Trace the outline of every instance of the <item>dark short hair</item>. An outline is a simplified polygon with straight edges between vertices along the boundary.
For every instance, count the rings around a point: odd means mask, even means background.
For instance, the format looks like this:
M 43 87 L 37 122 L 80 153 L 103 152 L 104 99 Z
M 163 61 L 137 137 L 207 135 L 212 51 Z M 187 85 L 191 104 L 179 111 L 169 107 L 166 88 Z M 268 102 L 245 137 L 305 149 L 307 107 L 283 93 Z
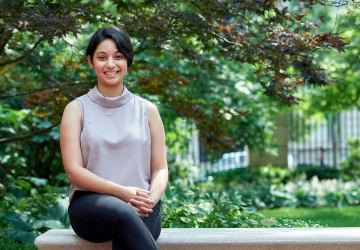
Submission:
M 90 57 L 92 62 L 96 48 L 100 45 L 99 44 L 102 42 L 107 39 L 112 39 L 115 43 L 119 52 L 120 52 L 126 57 L 128 69 L 130 67 L 133 61 L 134 55 L 133 49 L 131 44 L 131 40 L 128 34 L 123 30 L 116 27 L 104 27 L 99 29 L 92 35 L 92 36 L 89 42 L 88 46 L 86 50 L 86 55 Z

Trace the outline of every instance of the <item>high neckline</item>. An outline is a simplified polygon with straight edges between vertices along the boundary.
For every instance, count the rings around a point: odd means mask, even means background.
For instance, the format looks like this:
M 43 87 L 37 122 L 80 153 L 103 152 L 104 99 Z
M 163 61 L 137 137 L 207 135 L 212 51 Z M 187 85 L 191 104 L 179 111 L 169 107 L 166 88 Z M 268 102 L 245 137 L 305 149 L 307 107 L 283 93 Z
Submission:
M 113 97 L 104 97 L 100 92 L 97 87 L 96 85 L 94 88 L 90 90 L 87 94 L 91 101 L 101 106 L 108 108 L 114 108 L 119 107 L 125 104 L 130 101 L 133 97 L 133 94 L 124 86 L 123 92 L 121 96 Z

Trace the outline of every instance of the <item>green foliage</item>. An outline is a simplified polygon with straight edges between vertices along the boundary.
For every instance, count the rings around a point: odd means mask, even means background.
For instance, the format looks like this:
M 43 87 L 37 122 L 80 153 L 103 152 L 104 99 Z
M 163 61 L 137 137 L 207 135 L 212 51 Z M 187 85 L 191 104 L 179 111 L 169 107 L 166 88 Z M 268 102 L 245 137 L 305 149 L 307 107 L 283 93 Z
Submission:
M 321 225 L 319 221 L 318 222 L 314 222 L 310 220 L 309 221 L 288 219 L 286 218 L 282 218 L 278 221 L 277 221 L 274 227 L 279 228 L 323 228 L 324 226 L 325 225 Z
M 0 228 L 17 241 L 26 242 L 32 242 L 36 236 L 51 228 L 69 228 L 70 224 L 68 218 L 67 210 L 68 204 L 68 199 L 63 194 L 65 190 L 48 185 L 46 180 L 33 177 L 20 177 L 16 179 L 9 175 L 7 175 L 8 181 L 1 195 L 0 208 L 2 216 L 0 216 Z
M 197 187 L 191 182 L 178 182 L 173 186 L 168 186 L 162 200 L 163 214 L 163 227 L 199 228 L 216 228 L 220 227 L 224 228 L 241 227 L 245 228 L 254 227 L 322 227 L 319 223 L 315 223 L 311 221 L 279 219 L 279 221 L 274 218 L 266 218 L 252 207 L 249 199 L 244 198 L 237 192 L 207 192 Z
M 304 174 L 306 178 L 306 180 L 310 180 L 314 177 L 316 176 L 319 180 L 334 179 L 342 179 L 344 175 L 343 176 L 344 172 L 337 168 L 329 167 L 310 166 L 307 166 L 303 167 L 299 167 L 294 170 L 291 174 L 292 177 L 297 176 Z
M 55 180 L 55 173 L 60 172 L 63 168 L 62 163 L 60 158 L 59 137 L 58 127 L 51 127 L 51 122 L 46 119 L 41 119 L 37 114 L 37 110 L 33 109 L 22 109 L 18 110 L 7 107 L 8 105 L 0 103 L 0 137 L 7 138 L 15 137 L 19 134 L 32 134 L 28 140 L 23 140 L 8 142 L 0 139 L 0 179 L 3 185 L 6 183 L 6 174 L 10 174 L 14 176 L 28 176 L 35 175 L 42 178 L 47 178 L 51 180 Z M 40 134 L 33 133 L 34 131 L 45 130 Z
M 296 180 L 296 179 L 304 177 L 306 180 L 310 180 L 316 176 L 319 180 L 334 179 L 344 179 L 344 172 L 340 169 L 328 167 L 310 166 L 299 167 L 293 170 L 286 168 L 274 167 L 270 165 L 257 168 L 239 168 L 216 172 L 217 173 L 212 173 L 210 178 L 212 182 L 218 184 L 217 190 L 222 190 L 231 188 L 235 186 L 246 184 L 246 185 L 250 184 L 259 185 L 271 183 L 272 184 L 286 184 L 287 182 Z
M 233 149 L 236 144 L 246 144 L 251 148 L 267 149 L 274 145 L 271 135 L 274 113 L 278 110 L 271 100 L 264 98 L 264 94 L 288 105 L 296 103 L 300 100 L 295 95 L 297 87 L 303 85 L 328 85 L 333 81 L 318 64 L 324 58 L 313 56 L 314 52 L 320 50 L 327 54 L 336 51 L 342 52 L 349 42 L 321 21 L 334 11 L 307 15 L 308 10 L 325 9 L 323 1 L 314 1 L 305 8 L 281 8 L 272 1 L 259 2 L 249 1 L 176 1 L 71 1 L 25 1 L 1 1 L 0 33 L 2 38 L 0 44 L 0 74 L 2 99 L 9 103 L 11 108 L 19 110 L 26 107 L 37 110 L 36 116 L 54 125 L 59 122 L 64 106 L 75 97 L 85 93 L 97 81 L 87 64 L 84 49 L 89 35 L 101 25 L 115 25 L 126 29 L 132 38 L 137 58 L 126 79 L 126 83 L 132 91 L 148 97 L 173 112 L 165 123 L 171 127 L 170 123 L 180 117 L 192 122 L 201 133 L 201 140 L 208 150 L 218 151 Z M 24 131 L 16 131 L 17 136 Z
M 347 143 L 349 148 L 350 154 L 342 165 L 342 170 L 344 173 L 344 178 L 345 180 L 349 180 L 355 178 L 360 178 L 360 138 L 352 138 L 347 140 Z
M 181 180 L 183 181 L 188 179 L 189 175 L 193 168 L 197 168 L 191 163 L 193 162 L 184 160 L 178 161 L 174 159 L 168 159 L 168 160 L 169 182 L 172 183 L 176 181 L 177 180 Z
M 220 192 L 226 190 L 229 192 L 238 192 L 244 199 L 249 201 L 249 206 L 257 209 L 287 207 L 308 207 L 335 206 L 360 205 L 360 198 L 359 179 L 354 175 L 352 180 L 344 181 L 347 175 L 342 171 L 337 169 L 331 168 L 313 167 L 299 168 L 294 171 L 286 169 L 268 166 L 259 168 L 244 168 L 234 169 L 222 172 L 213 173 L 207 181 L 198 184 L 200 187 L 209 192 Z
M 320 114 L 324 116 L 330 115 L 341 110 L 348 110 L 355 107 L 359 108 L 360 104 L 359 99 L 360 87 L 358 83 L 360 79 L 360 72 L 357 66 L 360 40 L 358 33 L 360 25 L 360 9 L 355 6 L 353 8 L 349 6 L 348 8 L 340 8 L 339 11 L 334 11 L 332 15 L 324 15 L 326 9 L 319 11 L 319 16 L 323 15 L 327 20 L 323 23 L 330 27 L 330 26 L 349 42 L 345 51 L 341 53 L 325 53 L 319 49 L 315 54 L 316 57 L 322 57 L 326 59 L 318 64 L 320 67 L 327 71 L 332 78 L 337 79 L 337 82 L 325 88 L 305 88 L 301 96 L 305 101 L 300 103 L 300 108 L 307 114 Z M 353 15 L 346 15 L 351 12 Z
M 201 193 L 189 182 L 184 185 L 188 185 L 186 190 L 184 187 L 168 186 L 162 201 L 163 211 L 163 227 L 202 228 L 216 228 L 220 227 L 224 228 L 239 227 L 259 227 L 266 225 L 267 220 L 263 218 L 261 214 L 248 207 L 239 194 L 235 193 L 230 194 L 224 193 Z
M 260 210 L 266 217 L 274 217 L 280 220 L 280 218 L 284 218 L 295 220 L 314 221 L 318 222 L 319 221 L 324 225 L 331 227 L 360 227 L 359 212 L 359 206 L 345 206 L 341 207 L 334 207 L 312 208 L 284 208 L 272 209 Z
M 6 235 L 4 232 L 1 236 L 0 234 L 0 249 L 5 250 L 35 250 L 37 249 L 35 245 L 31 242 L 32 243 L 20 243 L 14 240 L 15 239 L 11 236 L 13 235 Z

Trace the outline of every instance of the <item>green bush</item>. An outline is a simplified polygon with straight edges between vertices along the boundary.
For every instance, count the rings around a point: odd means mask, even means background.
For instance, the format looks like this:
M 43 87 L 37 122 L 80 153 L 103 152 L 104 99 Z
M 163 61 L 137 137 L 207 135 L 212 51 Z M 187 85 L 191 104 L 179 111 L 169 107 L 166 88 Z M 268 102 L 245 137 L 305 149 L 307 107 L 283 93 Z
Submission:
M 263 217 L 261 214 L 250 208 L 242 201 L 241 196 L 236 193 L 231 194 L 223 193 L 196 193 L 192 190 L 173 187 L 168 186 L 163 199 L 163 227 L 203 228 L 217 228 L 221 227 L 225 228 L 234 227 L 253 227 L 262 226 L 261 221 Z
M 293 180 L 297 176 L 304 174 L 306 176 L 306 180 L 309 180 L 316 176 L 319 180 L 334 179 L 338 179 L 342 178 L 342 176 L 343 172 L 339 169 L 332 167 L 309 166 L 304 166 L 306 167 L 299 167 L 294 170 L 289 176 L 289 180 Z
M 15 241 L 13 237 L 10 235 L 6 235 L 6 233 L 2 233 L 4 234 L 0 235 L 0 249 L 5 250 L 37 250 L 36 246 L 31 242 L 32 243 L 22 243 Z
M 334 168 L 306 167 L 293 171 L 287 169 L 277 168 L 270 166 L 265 167 L 257 168 L 234 169 L 217 173 L 210 176 L 206 182 L 197 183 L 205 192 L 238 192 L 251 208 L 259 209 L 268 208 L 293 207 L 310 207 L 333 206 L 360 205 L 360 191 L 359 187 L 360 183 L 353 177 L 354 181 L 343 182 L 342 171 Z
M 245 227 L 264 227 L 268 222 L 263 215 L 248 207 L 239 194 L 235 193 L 229 194 L 224 192 L 220 193 L 204 193 L 194 187 L 193 183 L 187 182 L 188 183 L 175 186 L 168 186 L 162 200 L 163 214 L 163 227 L 199 228 L 222 228 Z M 184 189 L 187 184 L 188 188 Z
M 320 222 L 314 222 L 310 220 L 309 221 L 299 220 L 288 219 L 284 217 L 285 218 L 282 218 L 277 221 L 276 222 L 273 227 L 280 228 L 322 228 L 327 226 L 325 225 L 321 225 Z
M 19 177 L 15 179 L 11 175 L 7 175 L 8 180 L 7 186 L 3 188 L 3 193 L 0 194 L 0 209 L 1 213 L 0 220 L 0 228 L 8 234 L 6 235 L 11 235 L 14 240 L 21 242 L 32 242 L 36 236 L 52 228 L 70 228 L 67 212 L 68 198 L 64 195 L 65 189 L 55 187 L 48 185 L 46 180 L 32 177 Z
M 191 161 L 184 160 L 180 161 L 176 161 L 175 159 L 168 159 L 169 180 L 169 182 L 173 182 L 176 180 L 186 180 L 188 177 L 190 173 L 192 168 L 194 168 L 194 166 L 191 162 Z
M 287 224 L 280 222 L 273 218 L 266 218 L 253 207 L 249 201 L 245 199 L 237 192 L 205 192 L 200 188 L 196 187 L 191 181 L 185 182 L 177 182 L 172 186 L 168 186 L 162 200 L 163 208 L 163 227 L 200 228 L 238 228 L 261 227 L 281 227 L 281 225 L 289 227 L 298 227 L 302 226 L 314 227 L 317 225 L 307 222 L 301 220 L 294 222 L 287 221 Z
M 347 142 L 350 152 L 350 154 L 342 165 L 343 179 L 346 180 L 351 180 L 355 178 L 360 178 L 360 138 L 352 138 L 347 140 Z
M 331 206 L 350 205 L 360 204 L 360 182 L 343 182 L 335 180 L 326 180 L 320 181 L 314 178 L 307 182 L 305 172 L 293 178 L 289 169 L 281 169 L 268 166 L 257 169 L 237 169 L 227 172 L 221 172 L 216 174 L 205 183 L 196 183 L 186 180 L 187 172 L 193 166 L 189 163 L 172 163 L 170 168 L 173 169 L 171 180 L 162 199 L 163 205 L 163 227 L 205 228 L 258 227 L 318 227 L 315 223 L 300 221 L 282 221 L 271 218 L 266 218 L 256 209 L 274 207 L 309 206 L 327 205 Z M 9 174 L 7 185 L 1 187 L 0 202 L 0 229 L 4 233 L 1 242 L 0 249 L 34 249 L 32 244 L 27 245 L 19 243 L 32 242 L 36 236 L 52 228 L 70 228 L 67 212 L 68 201 L 67 194 L 68 185 L 62 188 L 49 185 L 47 180 L 31 177 L 22 177 L 14 178 Z M 64 176 L 59 176 L 59 183 L 63 183 Z M 5 236 L 12 236 L 8 242 Z M 241 181 L 242 175 L 247 182 Z M 295 180 L 283 183 L 288 179 Z

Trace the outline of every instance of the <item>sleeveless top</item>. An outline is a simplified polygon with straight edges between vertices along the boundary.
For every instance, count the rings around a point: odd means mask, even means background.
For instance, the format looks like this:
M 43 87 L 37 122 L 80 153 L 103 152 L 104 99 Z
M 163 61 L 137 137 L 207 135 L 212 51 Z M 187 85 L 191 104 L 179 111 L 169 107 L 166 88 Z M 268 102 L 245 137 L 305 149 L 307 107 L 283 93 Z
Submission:
M 112 98 L 104 97 L 99 91 L 97 86 L 90 90 L 86 95 L 76 98 L 81 110 L 82 118 L 82 128 L 80 140 L 84 168 L 105 179 L 124 186 L 132 186 L 148 190 L 150 189 L 151 172 L 150 171 L 151 141 L 147 115 L 146 100 L 134 95 L 125 87 L 121 96 Z M 84 190 L 72 182 L 70 186 L 69 198 L 71 202 L 75 190 Z

